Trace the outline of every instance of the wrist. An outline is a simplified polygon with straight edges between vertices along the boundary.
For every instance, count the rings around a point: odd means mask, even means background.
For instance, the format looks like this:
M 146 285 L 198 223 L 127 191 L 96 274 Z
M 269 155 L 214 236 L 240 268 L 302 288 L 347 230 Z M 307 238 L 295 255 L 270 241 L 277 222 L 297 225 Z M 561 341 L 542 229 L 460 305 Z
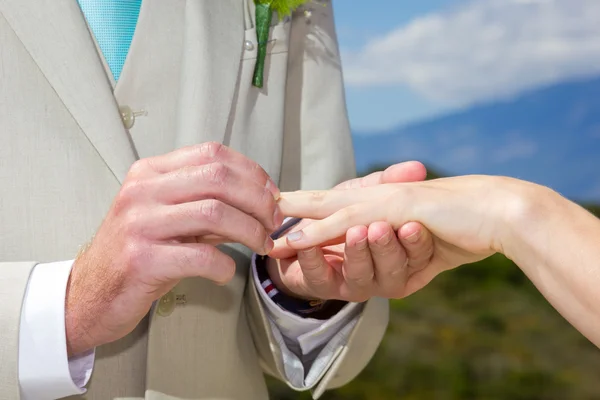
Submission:
M 79 287 L 79 280 L 76 269 L 74 265 L 68 280 L 65 301 L 65 325 L 67 348 L 67 352 L 69 357 L 85 352 L 95 347 L 89 337 L 85 328 L 88 324 L 83 319 L 83 315 L 80 311 L 81 299 Z
M 500 218 L 502 225 L 497 243 L 497 250 L 512 260 L 518 262 L 524 244 L 529 236 L 543 228 L 543 224 L 562 214 L 558 210 L 564 199 L 558 193 L 547 187 L 532 183 L 510 178 L 510 182 L 506 186 L 508 193 L 498 198 L 505 201 L 504 211 Z
M 99 273 L 90 275 L 90 271 L 99 271 L 99 268 L 89 268 L 89 264 L 95 258 L 86 251 L 82 251 L 74 262 L 67 285 L 65 300 L 65 324 L 67 347 L 69 357 L 89 351 L 100 345 L 110 341 L 106 331 L 102 329 L 101 316 L 106 313 L 110 301 L 114 296 L 115 290 L 107 291 L 104 284 L 106 280 Z

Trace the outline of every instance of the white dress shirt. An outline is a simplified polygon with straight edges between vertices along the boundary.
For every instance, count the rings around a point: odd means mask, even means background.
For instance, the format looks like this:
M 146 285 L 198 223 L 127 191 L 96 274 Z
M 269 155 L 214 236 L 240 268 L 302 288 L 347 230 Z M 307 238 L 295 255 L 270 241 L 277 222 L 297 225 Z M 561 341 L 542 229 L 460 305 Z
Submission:
M 66 289 L 73 261 L 65 261 L 53 263 L 39 264 L 32 271 L 24 299 L 19 338 L 19 381 L 22 400 L 50 400 L 84 393 L 86 384 L 91 376 L 94 363 L 94 350 L 68 359 L 66 345 L 65 318 L 65 303 Z M 323 321 L 301 317 L 284 310 L 272 301 L 263 290 L 257 277 L 254 256 L 251 273 L 269 317 L 274 336 L 280 338 L 286 366 L 286 375 L 301 388 L 307 384 L 303 373 L 308 365 L 314 365 L 310 375 L 321 375 L 313 369 L 321 370 L 327 366 L 334 352 L 316 350 L 325 346 L 334 339 L 338 346 L 342 344 L 337 342 L 348 336 L 338 334 L 351 330 L 357 321 L 359 309 L 357 304 L 350 304 L 329 320 Z

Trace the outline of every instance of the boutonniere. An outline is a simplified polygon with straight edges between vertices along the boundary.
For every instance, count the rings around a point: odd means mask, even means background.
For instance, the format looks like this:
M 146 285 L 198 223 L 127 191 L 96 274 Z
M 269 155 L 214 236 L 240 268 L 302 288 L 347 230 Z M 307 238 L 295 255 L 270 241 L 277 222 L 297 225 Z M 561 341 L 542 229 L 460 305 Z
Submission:
M 263 87 L 265 61 L 267 52 L 267 47 L 269 40 L 269 34 L 273 13 L 276 11 L 280 20 L 290 15 L 299 7 L 312 0 L 254 0 L 256 12 L 255 19 L 257 38 L 257 60 L 253 78 L 253 85 L 259 88 Z

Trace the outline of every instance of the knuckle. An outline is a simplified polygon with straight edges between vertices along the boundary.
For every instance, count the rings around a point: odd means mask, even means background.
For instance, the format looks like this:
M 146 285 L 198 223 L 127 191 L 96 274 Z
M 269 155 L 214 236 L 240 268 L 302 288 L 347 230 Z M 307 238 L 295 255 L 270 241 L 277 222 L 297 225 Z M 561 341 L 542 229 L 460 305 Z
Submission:
M 357 205 L 353 205 L 345 208 L 339 211 L 340 215 L 345 221 L 349 221 L 349 222 L 353 221 L 358 214 L 360 210 L 358 206 Z
M 304 193 L 308 196 L 308 201 L 312 208 L 319 214 L 326 214 L 328 210 L 324 209 L 324 205 L 326 198 L 325 191 L 314 190 L 316 191 L 309 191 Z
M 128 177 L 136 178 L 143 175 L 151 168 L 148 159 L 141 159 L 136 161 L 135 161 L 130 168 L 128 172 Z
M 371 247 L 371 252 L 379 258 L 387 258 L 400 259 L 402 255 L 401 248 L 395 245 L 393 239 L 391 242 L 384 245 L 376 245 Z
M 130 210 L 123 215 L 122 226 L 123 232 L 126 236 L 124 237 L 135 238 L 142 232 L 143 220 L 142 216 L 137 212 L 133 210 Z
M 198 175 L 197 171 L 197 167 L 187 165 L 169 173 L 170 176 L 175 179 L 186 180 L 184 181 L 192 180 Z
M 187 252 L 183 252 L 174 257 L 175 259 L 175 268 L 179 270 L 176 276 L 184 276 L 190 274 L 185 271 L 190 271 L 193 267 L 197 265 L 197 254 L 191 254 Z
M 252 179 L 265 184 L 270 178 L 266 171 L 262 167 L 261 165 L 250 159 L 246 159 L 243 163 Z
M 318 271 L 323 268 L 323 264 L 324 262 L 318 255 L 316 248 L 312 248 L 298 253 L 300 265 L 302 269 L 306 272 L 311 272 L 311 276 L 314 271 Z M 323 279 L 327 279 L 324 276 Z
M 271 192 L 264 187 L 258 203 L 256 206 L 258 208 L 267 211 L 269 216 L 273 215 L 277 206 L 277 203 L 274 198 Z
M 316 208 L 318 208 L 322 206 L 325 200 L 325 196 L 326 196 L 324 191 L 314 191 L 310 192 L 310 204 Z
M 199 211 L 200 217 L 214 224 L 218 224 L 223 219 L 224 209 L 224 204 L 220 201 L 213 199 L 208 200 L 200 201 Z
M 148 269 L 152 256 L 151 246 L 138 240 L 129 239 L 125 244 L 123 250 L 123 257 L 127 260 L 125 264 L 126 272 L 128 276 L 138 277 L 144 274 Z
M 260 241 L 261 246 L 267 239 L 267 233 L 265 229 L 260 223 L 256 222 L 255 222 L 251 228 L 252 236 L 258 241 Z
M 217 252 L 216 248 L 210 245 L 201 245 L 194 248 L 192 252 L 186 251 L 180 260 L 181 275 L 196 276 L 212 280 L 218 282 L 216 268 L 222 269 L 221 265 L 217 266 Z
M 121 197 L 128 199 L 134 199 L 138 197 L 140 193 L 143 189 L 144 185 L 142 181 L 137 179 L 133 179 L 135 180 L 130 180 L 124 183 L 120 192 Z
M 368 269 L 363 266 L 358 268 L 346 265 L 343 270 L 346 281 L 351 283 L 355 286 L 363 288 L 371 286 L 373 284 L 375 276 L 373 269 L 369 268 Z
M 194 255 L 193 266 L 203 266 L 211 268 L 214 264 L 216 256 L 213 246 L 200 246 L 195 249 Z
M 320 264 L 316 264 L 311 267 L 310 261 L 311 262 L 318 259 L 318 254 L 317 249 L 318 248 L 314 247 L 308 249 L 299 251 L 298 253 L 298 257 L 301 263 L 305 269 L 315 269 L 320 267 Z
M 198 149 L 202 157 L 205 159 L 213 160 L 217 158 L 222 151 L 223 151 L 225 147 L 222 143 L 214 142 L 208 142 L 198 145 Z
M 216 162 L 210 164 L 206 166 L 202 169 L 202 177 L 204 180 L 217 185 L 222 185 L 226 182 L 230 172 L 229 168 L 221 162 Z
M 141 180 L 136 179 L 132 179 L 125 182 L 121 188 L 115 200 L 114 208 L 117 213 L 121 213 L 130 208 L 133 203 L 139 199 L 144 189 L 145 185 Z

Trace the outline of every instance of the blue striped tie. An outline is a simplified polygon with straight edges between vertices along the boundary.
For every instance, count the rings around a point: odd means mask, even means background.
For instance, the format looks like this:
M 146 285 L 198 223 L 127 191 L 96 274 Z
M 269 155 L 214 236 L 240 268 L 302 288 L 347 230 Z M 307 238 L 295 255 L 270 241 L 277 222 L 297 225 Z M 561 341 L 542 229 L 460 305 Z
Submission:
M 118 81 L 130 47 L 137 23 L 142 0 L 77 0 L 84 14 L 108 65 L 116 81 Z

